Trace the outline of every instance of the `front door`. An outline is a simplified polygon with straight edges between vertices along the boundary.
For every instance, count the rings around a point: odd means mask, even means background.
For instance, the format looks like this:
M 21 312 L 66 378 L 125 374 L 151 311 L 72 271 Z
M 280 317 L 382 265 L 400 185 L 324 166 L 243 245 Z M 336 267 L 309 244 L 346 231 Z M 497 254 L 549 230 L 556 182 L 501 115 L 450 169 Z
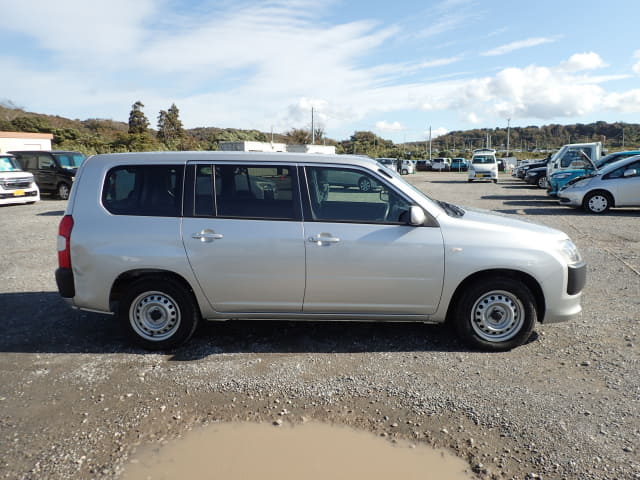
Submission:
M 381 180 L 364 171 L 327 166 L 306 168 L 309 197 L 309 218 L 304 224 L 307 261 L 306 290 L 303 309 L 305 313 L 383 314 L 421 315 L 434 313 L 439 303 L 443 284 L 444 266 L 443 239 L 439 228 L 407 225 L 406 216 L 412 202 L 388 186 Z M 354 180 L 341 183 L 355 186 L 349 187 L 331 185 L 330 178 L 345 178 L 351 174 Z M 370 177 L 368 184 L 376 186 L 367 192 L 357 187 L 362 176 Z

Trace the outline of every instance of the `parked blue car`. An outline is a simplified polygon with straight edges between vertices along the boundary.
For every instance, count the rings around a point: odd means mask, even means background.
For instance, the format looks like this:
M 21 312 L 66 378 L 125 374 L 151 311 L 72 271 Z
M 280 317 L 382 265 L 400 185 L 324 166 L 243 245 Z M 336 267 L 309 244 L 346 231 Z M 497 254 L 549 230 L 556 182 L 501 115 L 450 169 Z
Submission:
M 450 170 L 453 171 L 467 171 L 468 169 L 468 163 L 466 159 L 464 158 L 453 158 L 451 162 Z
M 559 190 L 568 183 L 572 179 L 592 173 L 609 164 L 628 157 L 640 154 L 640 151 L 625 151 L 612 153 L 601 158 L 595 162 L 595 170 L 592 163 L 585 161 L 585 168 L 577 169 L 562 170 L 552 174 L 547 180 L 547 192 L 549 195 L 554 197 L 558 195 Z

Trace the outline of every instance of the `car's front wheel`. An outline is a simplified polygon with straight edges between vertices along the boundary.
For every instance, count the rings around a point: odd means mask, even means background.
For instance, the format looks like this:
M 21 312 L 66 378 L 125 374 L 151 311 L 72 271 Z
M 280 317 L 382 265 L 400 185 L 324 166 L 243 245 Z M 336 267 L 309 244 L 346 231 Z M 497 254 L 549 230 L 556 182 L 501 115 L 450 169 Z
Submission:
M 372 181 L 365 177 L 362 177 L 358 182 L 358 186 L 360 190 L 364 192 L 368 192 L 372 190 Z
M 546 176 L 540 176 L 537 181 L 537 185 L 539 188 L 546 189 L 548 185 L 547 178 Z
M 192 293 L 179 283 L 171 278 L 140 279 L 130 285 L 120 303 L 119 316 L 124 323 L 129 334 L 136 343 L 149 350 L 162 350 L 174 348 L 186 342 L 193 334 L 200 319 L 200 313 Z
M 519 280 L 508 278 L 485 279 L 473 284 L 465 289 L 456 306 L 453 319 L 454 325 L 461 339 L 471 347 L 495 351 L 503 351 L 511 349 L 524 343 L 530 336 L 537 320 L 537 314 L 535 300 L 529 288 Z
M 587 212 L 596 214 L 600 214 L 604 213 L 608 211 L 612 205 L 613 201 L 611 197 L 608 193 L 596 191 L 597 192 L 592 192 L 586 195 L 583 203 L 583 207 Z

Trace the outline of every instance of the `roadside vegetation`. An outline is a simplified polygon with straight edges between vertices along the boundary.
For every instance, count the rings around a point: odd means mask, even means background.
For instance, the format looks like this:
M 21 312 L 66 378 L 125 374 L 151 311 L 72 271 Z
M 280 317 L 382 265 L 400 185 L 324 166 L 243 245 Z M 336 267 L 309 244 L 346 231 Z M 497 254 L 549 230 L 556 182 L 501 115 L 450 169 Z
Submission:
M 88 154 L 134 151 L 184 150 L 217 150 L 221 141 L 271 141 L 289 144 L 310 144 L 314 137 L 316 143 L 336 146 L 336 152 L 381 157 L 423 159 L 429 157 L 428 142 L 415 142 L 400 144 L 382 138 L 370 131 L 357 131 L 347 139 L 337 140 L 327 138 L 322 128 L 316 128 L 312 135 L 311 129 L 294 128 L 284 133 L 273 134 L 252 130 L 212 127 L 185 129 L 181 122 L 179 109 L 175 104 L 159 112 L 153 125 L 144 112 L 144 104 L 137 100 L 131 107 L 128 123 L 98 118 L 82 120 L 29 112 L 11 105 L 0 105 L 0 131 L 53 133 L 53 149 L 76 150 Z M 506 156 L 507 136 L 509 137 L 510 154 L 519 158 L 541 158 L 565 144 L 601 141 L 609 152 L 640 148 L 640 124 L 598 122 L 588 124 L 531 126 L 507 128 L 479 129 L 450 132 L 433 140 L 431 146 L 432 156 L 448 157 L 469 156 L 471 149 L 486 146 L 487 142 L 501 151 L 499 156 Z

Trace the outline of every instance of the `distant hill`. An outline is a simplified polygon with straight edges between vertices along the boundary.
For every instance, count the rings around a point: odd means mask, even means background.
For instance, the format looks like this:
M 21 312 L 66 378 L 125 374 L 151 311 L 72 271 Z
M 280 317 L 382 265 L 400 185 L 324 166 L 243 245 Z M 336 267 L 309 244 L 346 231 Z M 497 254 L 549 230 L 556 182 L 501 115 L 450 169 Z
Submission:
M 78 150 L 87 154 L 132 151 L 167 150 L 167 146 L 158 140 L 156 131 L 150 127 L 145 134 L 128 134 L 128 123 L 98 118 L 82 120 L 29 112 L 11 105 L 0 105 L 0 131 L 14 131 L 44 133 L 52 133 L 54 148 Z M 640 124 L 599 122 L 588 124 L 530 126 L 509 128 L 509 151 L 514 152 L 536 152 L 540 155 L 549 150 L 554 150 L 567 143 L 602 141 L 609 150 L 640 148 Z M 252 130 L 212 127 L 184 129 L 185 135 L 175 148 L 186 150 L 217 150 L 219 141 L 272 141 L 282 143 L 310 143 L 310 133 L 303 129 L 293 129 L 288 132 L 274 134 Z M 355 153 L 378 157 L 425 158 L 426 141 L 397 144 L 379 137 L 372 132 L 355 132 L 350 138 L 338 141 L 322 138 L 325 143 L 335 145 L 339 153 Z M 432 141 L 432 151 L 434 155 L 447 156 L 463 155 L 465 151 L 485 146 L 488 140 L 493 148 L 505 150 L 507 143 L 507 128 L 453 131 Z M 318 131 L 316 139 L 321 138 L 324 132 Z

